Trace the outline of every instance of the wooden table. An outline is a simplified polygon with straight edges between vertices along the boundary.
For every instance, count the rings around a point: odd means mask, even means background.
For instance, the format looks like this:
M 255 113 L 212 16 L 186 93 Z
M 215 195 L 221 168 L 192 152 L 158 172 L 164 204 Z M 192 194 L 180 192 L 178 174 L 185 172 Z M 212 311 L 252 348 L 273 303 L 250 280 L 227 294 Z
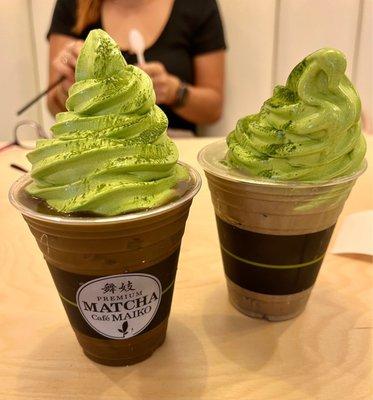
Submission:
M 183 243 L 172 311 L 166 343 L 149 360 L 131 367 L 117 368 L 98 365 L 84 356 L 67 321 L 63 308 L 41 254 L 22 217 L 8 204 L 7 195 L 9 186 L 21 173 L 9 168 L 10 161 L 26 165 L 25 152 L 17 147 L 0 153 L 0 350 L 0 399 L 71 400 L 103 399 L 108 400 L 130 399 L 165 400 L 191 399 L 223 400 L 227 399 L 264 400 L 338 400 L 347 399 L 360 400 L 373 398 L 372 316 L 373 306 L 373 268 L 369 257 L 327 255 L 309 305 L 304 313 L 294 320 L 278 323 L 251 319 L 240 314 L 228 303 L 213 213 L 206 182 L 193 204 Z M 358 182 L 346 205 L 343 215 L 373 207 L 373 139 L 369 138 L 369 170 Z M 178 142 L 182 159 L 196 166 L 196 152 L 212 139 L 185 139 Z

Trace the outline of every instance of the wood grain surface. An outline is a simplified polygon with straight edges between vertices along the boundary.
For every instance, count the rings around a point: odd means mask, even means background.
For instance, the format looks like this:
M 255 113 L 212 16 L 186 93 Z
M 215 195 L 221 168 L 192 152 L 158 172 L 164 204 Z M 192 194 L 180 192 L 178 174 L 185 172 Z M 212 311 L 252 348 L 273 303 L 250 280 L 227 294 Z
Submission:
M 251 319 L 240 314 L 228 303 L 213 213 L 206 182 L 193 204 L 183 242 L 172 310 L 166 342 L 149 360 L 131 367 L 107 367 L 96 364 L 84 356 L 72 332 L 46 266 L 34 240 L 21 216 L 8 204 L 7 193 L 10 185 L 21 173 L 8 167 L 12 161 L 27 166 L 24 150 L 14 147 L 0 154 L 0 399 L 59 400 L 127 399 L 172 400 L 180 399 L 233 400 L 241 399 L 250 400 L 367 400 L 373 398 L 373 357 L 372 348 L 373 274 L 372 259 L 368 257 L 327 255 L 307 309 L 297 319 L 279 323 Z M 373 139 L 369 138 L 369 170 L 358 182 L 346 205 L 343 215 L 373 207 Z M 177 141 L 183 159 L 197 167 L 196 153 L 212 139 L 185 139 Z

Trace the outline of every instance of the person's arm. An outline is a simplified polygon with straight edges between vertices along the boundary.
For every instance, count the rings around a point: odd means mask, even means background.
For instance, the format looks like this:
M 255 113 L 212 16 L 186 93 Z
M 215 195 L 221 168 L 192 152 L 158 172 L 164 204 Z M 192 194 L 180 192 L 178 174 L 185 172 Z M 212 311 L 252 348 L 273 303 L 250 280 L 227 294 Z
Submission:
M 68 89 L 75 81 L 74 77 L 76 61 L 83 43 L 82 41 L 74 39 L 70 36 L 59 34 L 50 34 L 49 67 L 49 84 L 56 82 L 61 76 L 65 76 L 65 80 L 47 94 L 47 106 L 52 115 L 56 115 L 58 112 L 65 111 L 65 103 L 68 96 Z
M 197 124 L 206 124 L 216 122 L 221 116 L 223 107 L 224 93 L 224 81 L 225 51 L 219 51 L 196 56 L 194 59 L 195 85 L 188 85 L 188 92 L 185 104 L 181 107 L 172 108 L 174 112 L 183 118 Z
M 188 92 L 185 104 L 180 107 L 173 107 L 177 96 L 177 92 L 181 83 L 179 78 L 167 72 L 164 66 L 160 63 L 156 62 L 146 63 L 140 66 L 144 71 L 148 73 L 152 80 L 158 104 L 164 104 L 170 106 L 176 114 L 189 121 L 198 124 L 206 124 L 216 122 L 220 117 L 222 112 L 223 104 L 224 67 L 225 61 L 225 51 L 217 51 L 200 55 L 194 57 L 195 85 L 188 85 Z

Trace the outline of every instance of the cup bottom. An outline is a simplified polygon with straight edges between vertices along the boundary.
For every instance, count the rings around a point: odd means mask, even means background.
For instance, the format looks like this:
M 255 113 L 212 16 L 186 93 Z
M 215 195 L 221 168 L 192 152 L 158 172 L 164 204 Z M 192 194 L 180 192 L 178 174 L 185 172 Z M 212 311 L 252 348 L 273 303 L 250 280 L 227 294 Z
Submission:
M 86 357 L 95 362 L 102 365 L 111 366 L 116 367 L 114 366 L 120 367 L 133 365 L 141 362 L 146 360 L 147 359 L 152 355 L 155 350 L 150 351 L 152 352 L 146 353 L 144 354 L 135 358 L 132 358 L 128 360 L 126 359 L 116 359 L 112 360 L 99 358 L 94 355 L 89 353 L 83 349 L 83 353 L 84 353 Z M 159 345 L 160 346 L 163 342 L 165 338 L 163 340 Z
M 158 348 L 165 342 L 168 320 L 168 318 L 155 328 L 143 334 L 129 339 L 121 340 L 104 340 L 95 338 L 85 335 L 74 329 L 76 335 L 85 355 L 90 359 L 97 363 L 109 366 L 126 366 L 138 363 L 150 357 L 154 352 Z
M 303 291 L 288 295 L 271 295 L 254 292 L 243 288 L 233 282 L 226 276 L 227 282 L 228 294 L 231 304 L 240 312 L 250 317 L 267 320 L 273 322 L 288 320 L 294 318 L 303 312 L 310 296 L 313 286 Z

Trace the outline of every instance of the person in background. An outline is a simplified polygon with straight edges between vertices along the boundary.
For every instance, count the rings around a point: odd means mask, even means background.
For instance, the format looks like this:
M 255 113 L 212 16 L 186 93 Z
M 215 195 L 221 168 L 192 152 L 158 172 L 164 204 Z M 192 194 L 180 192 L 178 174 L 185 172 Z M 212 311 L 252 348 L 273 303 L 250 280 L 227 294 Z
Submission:
M 169 120 L 169 127 L 181 136 L 191 136 L 196 133 L 196 125 L 213 123 L 221 117 L 223 105 L 224 68 L 226 46 L 222 24 L 216 0 L 57 0 L 50 28 L 47 36 L 50 43 L 50 65 L 49 80 L 51 84 L 62 76 L 67 78 L 48 94 L 48 108 L 53 115 L 64 110 L 69 88 L 74 82 L 74 72 L 77 58 L 82 45 L 90 30 L 100 28 L 105 30 L 118 43 L 127 62 L 131 64 L 137 63 L 136 56 L 130 52 L 128 37 L 131 29 L 138 29 L 145 39 L 145 64 L 138 65 L 151 77 L 156 95 L 156 101 L 166 114 Z

